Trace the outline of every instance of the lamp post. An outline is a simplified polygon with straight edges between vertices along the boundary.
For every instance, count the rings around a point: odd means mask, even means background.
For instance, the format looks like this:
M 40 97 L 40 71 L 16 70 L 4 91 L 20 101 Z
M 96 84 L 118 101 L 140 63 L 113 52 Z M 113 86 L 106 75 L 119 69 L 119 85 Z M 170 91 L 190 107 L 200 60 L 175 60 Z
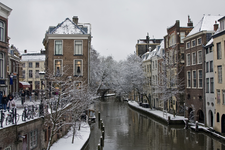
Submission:
M 43 116 L 44 115 L 43 106 L 43 92 L 42 87 L 45 76 L 45 72 L 39 72 L 39 74 L 41 82 L 41 102 L 39 106 L 39 116 Z

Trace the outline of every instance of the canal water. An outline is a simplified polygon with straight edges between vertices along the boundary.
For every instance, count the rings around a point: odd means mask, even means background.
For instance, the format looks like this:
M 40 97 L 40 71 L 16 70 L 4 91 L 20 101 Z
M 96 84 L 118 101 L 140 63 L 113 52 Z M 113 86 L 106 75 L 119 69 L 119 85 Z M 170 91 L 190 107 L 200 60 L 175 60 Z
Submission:
M 96 117 L 98 117 L 98 112 L 100 112 L 105 128 L 105 135 L 104 146 L 103 150 L 225 150 L 225 145 L 203 132 L 199 132 L 197 133 L 189 129 L 188 130 L 184 129 L 184 126 L 169 126 L 158 121 L 150 118 L 132 109 L 128 106 L 127 102 L 122 102 L 117 100 L 113 97 L 108 97 L 103 100 L 95 102 Z M 85 150 L 97 150 L 97 147 L 100 142 L 101 131 L 98 127 L 98 118 L 96 118 L 96 123 L 91 125 L 91 134 L 90 139 L 87 146 Z

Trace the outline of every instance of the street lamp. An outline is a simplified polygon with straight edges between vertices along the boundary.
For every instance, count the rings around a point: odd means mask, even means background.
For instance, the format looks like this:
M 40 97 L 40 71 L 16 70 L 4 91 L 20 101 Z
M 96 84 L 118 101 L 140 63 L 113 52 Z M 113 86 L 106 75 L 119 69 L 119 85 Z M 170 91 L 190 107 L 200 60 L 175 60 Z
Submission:
M 39 74 L 41 82 L 41 102 L 39 106 L 39 116 L 43 116 L 44 115 L 43 106 L 43 94 L 42 85 L 45 78 L 45 72 L 39 72 Z

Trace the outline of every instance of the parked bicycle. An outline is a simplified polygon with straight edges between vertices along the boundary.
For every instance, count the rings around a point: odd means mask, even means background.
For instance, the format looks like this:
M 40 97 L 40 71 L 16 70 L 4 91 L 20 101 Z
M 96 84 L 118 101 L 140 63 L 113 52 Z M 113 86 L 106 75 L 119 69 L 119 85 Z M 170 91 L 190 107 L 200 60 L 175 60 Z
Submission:
M 22 121 L 26 121 L 26 119 L 30 119 L 32 116 L 32 111 L 30 107 L 29 106 L 25 106 L 22 114 Z
M 19 115 L 17 112 L 15 115 L 15 109 L 13 108 L 14 109 L 10 110 L 6 117 L 6 125 L 10 124 L 11 123 L 17 123 L 19 120 Z
M 39 115 L 39 110 L 37 104 L 36 106 L 32 105 L 32 116 L 34 117 L 38 117 Z
M 5 114 L 2 109 L 0 114 L 0 118 L 1 128 L 2 126 L 5 118 Z

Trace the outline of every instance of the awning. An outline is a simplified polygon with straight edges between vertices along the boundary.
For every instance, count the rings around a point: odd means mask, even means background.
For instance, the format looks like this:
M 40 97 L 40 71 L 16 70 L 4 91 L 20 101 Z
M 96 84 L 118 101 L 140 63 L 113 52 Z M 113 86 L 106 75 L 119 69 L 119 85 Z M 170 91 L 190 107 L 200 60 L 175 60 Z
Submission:
M 19 84 L 19 88 L 29 88 L 30 86 L 31 85 L 27 82 L 21 82 L 20 80 Z

